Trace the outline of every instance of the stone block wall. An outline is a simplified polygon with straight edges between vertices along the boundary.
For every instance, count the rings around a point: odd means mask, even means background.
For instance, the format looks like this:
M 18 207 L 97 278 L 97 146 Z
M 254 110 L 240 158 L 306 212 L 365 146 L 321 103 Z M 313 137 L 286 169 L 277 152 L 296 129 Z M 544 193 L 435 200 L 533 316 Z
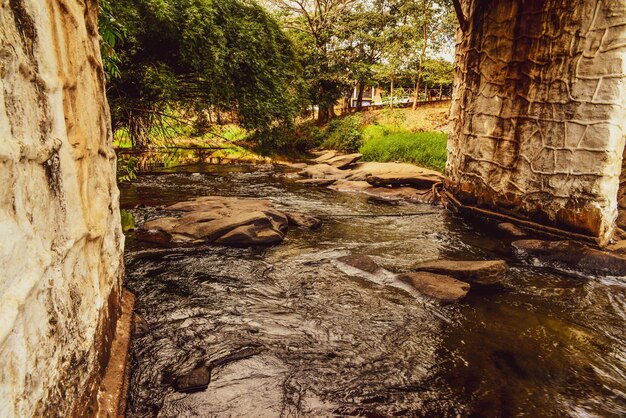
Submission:
M 446 187 L 463 202 L 596 237 L 604 243 L 612 233 L 617 215 L 617 198 L 626 131 L 626 2 L 622 0 L 535 0 L 525 1 L 467 0 L 462 3 L 469 24 L 466 32 L 458 31 L 456 82 L 451 109 L 451 121 Z
M 123 237 L 120 226 L 115 170 L 115 155 L 111 145 L 110 118 L 107 105 L 97 29 L 97 0 L 9 0 L 0 2 L 0 417 L 10 417 L 90 415 L 118 316 L 122 271 Z

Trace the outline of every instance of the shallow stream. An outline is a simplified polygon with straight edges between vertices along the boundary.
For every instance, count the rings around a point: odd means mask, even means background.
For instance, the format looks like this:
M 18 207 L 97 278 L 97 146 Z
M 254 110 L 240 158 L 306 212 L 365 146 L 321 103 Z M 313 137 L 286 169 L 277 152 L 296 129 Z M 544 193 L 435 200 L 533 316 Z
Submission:
M 135 241 L 131 232 L 127 238 L 127 286 L 137 297 L 136 312 L 147 322 L 149 331 L 132 342 L 132 369 L 128 416 L 195 417 L 453 416 L 626 416 L 626 279 L 566 276 L 547 269 L 519 264 L 509 257 L 508 242 L 492 233 L 493 227 L 483 222 L 470 223 L 438 207 L 411 204 L 389 205 L 362 196 L 297 185 L 265 166 L 226 166 L 198 165 L 145 175 L 120 189 L 122 206 L 141 218 L 158 216 L 157 207 L 199 196 L 216 195 L 269 198 L 277 207 L 311 214 L 323 220 L 323 228 L 314 232 L 292 229 L 282 244 L 268 248 L 243 249 L 219 247 L 164 249 Z M 500 286 L 473 287 L 465 301 L 443 308 L 404 290 L 375 282 L 343 268 L 335 259 L 346 254 L 368 254 L 387 270 L 404 273 L 420 262 L 439 258 L 462 259 L 506 258 L 511 267 Z M 208 390 L 189 394 L 176 393 L 170 386 L 171 379 L 201 364 L 215 364 Z

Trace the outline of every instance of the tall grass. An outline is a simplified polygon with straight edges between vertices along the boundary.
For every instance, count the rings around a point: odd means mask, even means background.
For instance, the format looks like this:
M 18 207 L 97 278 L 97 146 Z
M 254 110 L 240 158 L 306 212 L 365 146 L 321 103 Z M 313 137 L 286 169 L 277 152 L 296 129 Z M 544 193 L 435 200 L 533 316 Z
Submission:
M 395 161 L 411 163 L 443 172 L 447 157 L 447 134 L 438 132 L 421 132 L 415 133 L 408 131 L 394 131 L 383 125 L 370 125 L 365 128 L 365 141 L 359 151 L 363 156 L 363 160 L 368 161 L 388 162 Z

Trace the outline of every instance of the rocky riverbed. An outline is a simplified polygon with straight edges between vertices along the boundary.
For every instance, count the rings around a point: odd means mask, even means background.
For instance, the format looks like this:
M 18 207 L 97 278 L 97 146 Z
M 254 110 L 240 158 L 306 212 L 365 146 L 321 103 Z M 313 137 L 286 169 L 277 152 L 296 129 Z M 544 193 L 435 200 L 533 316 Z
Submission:
M 165 175 L 142 175 L 135 184 L 122 189 L 122 204 L 137 217 L 139 228 L 149 229 L 167 221 L 179 228 L 193 219 L 206 224 L 223 220 L 193 212 L 218 212 L 227 219 L 255 212 L 264 213 L 262 224 L 283 238 L 263 245 L 220 242 L 198 233 L 187 243 L 139 241 L 139 231 L 128 236 L 127 285 L 137 296 L 137 311 L 142 319 L 142 334 L 135 338 L 128 416 L 284 416 L 389 416 L 516 415 L 520 413 L 545 416 L 623 415 L 624 345 L 622 335 L 626 302 L 626 283 L 610 270 L 586 270 L 599 264 L 591 260 L 606 253 L 578 246 L 586 263 L 574 267 L 555 256 L 559 251 L 543 248 L 529 232 L 512 225 L 485 222 L 471 223 L 429 203 L 413 203 L 407 198 L 390 200 L 360 192 L 345 193 L 329 188 L 344 180 L 370 189 L 393 190 L 403 187 L 426 191 L 430 188 L 403 181 L 385 185 L 369 180 L 375 174 L 368 170 L 362 179 L 323 179 L 334 183 L 315 187 L 298 173 L 316 164 L 281 171 L 242 167 L 193 166 Z M 368 165 L 356 161 L 336 170 L 354 174 Z M 303 228 L 289 212 L 320 220 Z M 553 259 L 542 261 L 547 251 Z

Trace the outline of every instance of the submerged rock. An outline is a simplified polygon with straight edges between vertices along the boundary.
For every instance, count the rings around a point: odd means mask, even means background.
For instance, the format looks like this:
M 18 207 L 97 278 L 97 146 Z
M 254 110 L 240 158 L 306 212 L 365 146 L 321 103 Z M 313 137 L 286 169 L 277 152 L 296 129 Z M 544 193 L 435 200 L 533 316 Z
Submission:
M 551 267 L 564 270 L 570 270 L 597 275 L 626 277 L 626 258 L 615 254 L 594 249 L 574 241 L 519 240 L 512 243 L 514 253 L 519 259 L 532 262 L 537 261 Z
M 286 217 L 287 215 L 289 225 L 292 226 L 304 228 L 311 230 L 319 229 L 322 225 L 322 221 L 314 217 L 305 214 L 294 212 L 285 212 Z
M 206 366 L 203 365 L 198 367 L 186 374 L 177 378 L 173 381 L 172 385 L 176 391 L 186 393 L 204 390 L 208 387 L 211 377 L 211 370 Z
M 382 272 L 383 270 L 371 257 L 364 255 L 358 255 L 354 254 L 340 257 L 337 260 L 340 262 L 348 265 L 359 270 L 372 274 L 376 274 Z
M 435 300 L 442 304 L 447 304 L 456 302 L 464 298 L 467 294 L 470 288 L 469 284 L 449 276 L 427 272 L 417 272 L 413 273 L 408 273 L 397 276 L 398 280 L 411 286 L 422 295 Z
M 512 223 L 499 223 L 497 226 L 499 230 L 510 236 L 517 238 L 527 237 L 528 235 L 525 231 Z
M 172 211 L 180 211 L 187 212 L 180 218 L 170 217 L 160 218 L 147 222 L 137 230 L 136 238 L 163 245 L 195 245 L 203 243 L 216 243 L 237 246 L 260 245 L 269 245 L 281 242 L 288 230 L 288 219 L 286 215 L 274 209 L 270 201 L 227 197 L 212 196 L 199 198 L 190 201 L 180 202 L 165 209 Z
M 437 260 L 421 263 L 414 268 L 419 271 L 426 271 L 434 273 L 452 276 L 458 279 L 461 279 L 470 283 L 483 284 L 494 284 L 499 282 L 507 269 L 507 265 L 505 261 L 501 260 L 475 261 L 445 260 Z

